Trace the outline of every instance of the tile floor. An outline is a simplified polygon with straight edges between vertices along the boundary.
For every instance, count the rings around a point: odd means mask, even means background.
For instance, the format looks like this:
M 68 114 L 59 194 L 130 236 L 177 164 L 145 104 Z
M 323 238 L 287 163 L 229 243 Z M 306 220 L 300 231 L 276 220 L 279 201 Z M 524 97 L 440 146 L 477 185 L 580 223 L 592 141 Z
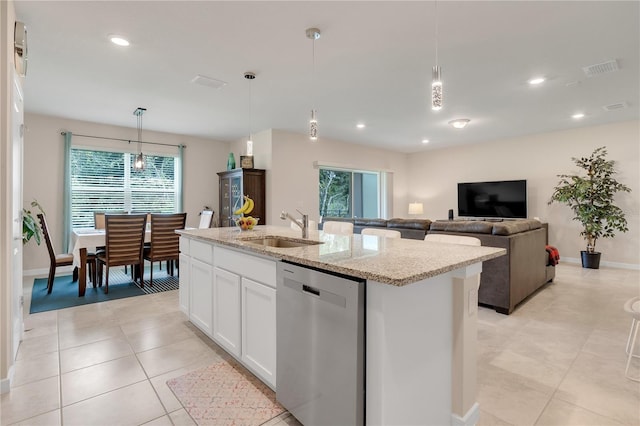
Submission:
M 0 396 L 1 425 L 190 425 L 195 424 L 166 385 L 167 380 L 225 358 L 226 354 L 188 322 L 178 308 L 177 291 L 161 293 L 25 316 L 25 335 L 18 354 L 11 392 Z M 640 384 L 624 378 L 625 346 L 631 320 L 621 308 L 626 300 L 640 293 L 640 271 L 610 269 L 586 270 L 574 265 L 560 264 L 555 279 L 508 316 L 481 307 L 479 317 L 478 399 L 481 409 L 480 425 L 640 425 Z M 286 413 L 267 423 L 271 426 L 300 425 L 294 418 Z M 25 301 L 29 301 L 33 276 L 25 279 Z M 640 360 L 634 360 L 633 373 L 640 376 Z

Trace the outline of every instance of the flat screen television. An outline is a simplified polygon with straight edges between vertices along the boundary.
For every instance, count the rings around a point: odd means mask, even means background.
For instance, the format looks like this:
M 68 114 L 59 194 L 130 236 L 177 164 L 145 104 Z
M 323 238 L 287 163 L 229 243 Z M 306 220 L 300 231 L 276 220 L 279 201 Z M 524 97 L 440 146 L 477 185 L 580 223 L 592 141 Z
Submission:
M 510 181 L 476 182 L 468 183 L 458 183 L 458 216 L 488 218 L 527 218 L 527 189 L 526 180 L 512 180 Z

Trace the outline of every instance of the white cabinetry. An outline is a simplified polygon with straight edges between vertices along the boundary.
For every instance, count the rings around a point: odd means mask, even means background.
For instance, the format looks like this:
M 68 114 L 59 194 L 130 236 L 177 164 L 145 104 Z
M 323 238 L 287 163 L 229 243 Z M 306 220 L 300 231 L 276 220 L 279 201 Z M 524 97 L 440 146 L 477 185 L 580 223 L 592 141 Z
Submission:
M 188 254 L 180 253 L 179 258 L 180 273 L 179 274 L 179 306 L 181 311 L 188 315 L 190 310 L 190 299 L 189 295 L 190 285 L 190 270 L 191 268 L 190 263 L 190 258 Z
M 276 289 L 247 278 L 242 278 L 242 361 L 261 377 L 275 387 L 276 378 L 275 374 L 276 358 Z
M 214 267 L 213 296 L 213 339 L 229 352 L 237 357 L 241 357 L 241 310 L 240 291 L 241 277 L 234 273 L 225 270 L 218 267 Z
M 189 289 L 184 291 L 189 294 L 189 317 L 190 321 L 208 335 L 212 336 L 213 330 L 213 248 L 210 244 L 195 240 L 189 241 L 189 251 L 190 255 L 189 266 Z

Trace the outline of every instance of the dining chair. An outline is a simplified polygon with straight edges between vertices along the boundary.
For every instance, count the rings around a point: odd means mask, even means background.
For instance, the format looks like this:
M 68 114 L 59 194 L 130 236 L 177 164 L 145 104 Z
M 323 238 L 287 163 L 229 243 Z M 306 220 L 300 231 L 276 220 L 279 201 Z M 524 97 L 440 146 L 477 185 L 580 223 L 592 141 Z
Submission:
M 353 223 L 349 222 L 333 221 L 327 221 L 323 223 L 323 229 L 324 233 L 330 234 L 345 235 L 353 235 Z
M 93 212 L 94 216 L 94 229 L 105 229 L 105 212 L 99 212 L 95 211 Z
M 105 251 L 97 254 L 98 278 L 99 285 L 102 285 L 103 265 L 106 267 L 106 279 L 105 294 L 108 293 L 109 275 L 109 267 L 116 266 L 131 265 L 137 269 L 134 279 L 138 278 L 141 286 L 143 288 L 144 265 L 143 252 L 147 214 L 114 215 L 109 214 L 105 216 Z
M 37 216 L 40 222 L 50 258 L 50 265 L 47 286 L 47 293 L 50 294 L 53 287 L 55 274 L 57 267 L 73 265 L 73 253 L 56 254 L 52 242 L 45 216 L 42 214 L 38 214 Z M 96 257 L 94 253 L 87 253 L 87 263 L 89 267 L 89 273 L 90 279 L 95 288 L 96 285 Z M 72 278 L 74 282 L 78 280 L 78 267 L 74 268 Z
M 394 230 L 382 229 L 372 228 L 363 228 L 361 231 L 361 235 L 373 235 L 381 237 L 390 238 L 401 238 L 401 232 Z
M 200 212 L 200 222 L 198 227 L 199 229 L 203 229 L 210 228 L 212 224 L 212 222 L 214 211 L 212 210 L 204 210 Z
M 149 247 L 145 247 L 143 257 L 151 262 L 151 269 L 149 285 L 152 286 L 153 278 L 153 262 L 158 261 L 167 261 L 167 272 L 173 275 L 173 262 L 179 260 L 179 237 L 181 236 L 174 231 L 185 228 L 186 218 L 187 213 L 177 213 L 173 214 L 151 214 L 151 243 Z
M 423 241 L 438 242 L 450 244 L 454 244 L 474 246 L 481 246 L 481 241 L 477 238 L 469 236 L 465 236 L 444 234 L 426 234 Z M 479 290 L 480 284 L 480 274 L 478 274 L 478 279 L 477 286 Z

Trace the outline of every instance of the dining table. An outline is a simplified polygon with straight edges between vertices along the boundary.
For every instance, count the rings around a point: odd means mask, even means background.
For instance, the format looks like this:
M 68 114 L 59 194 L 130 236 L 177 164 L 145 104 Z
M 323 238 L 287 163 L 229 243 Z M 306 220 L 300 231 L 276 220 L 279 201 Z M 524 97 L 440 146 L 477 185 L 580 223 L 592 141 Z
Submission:
M 87 261 L 87 248 L 105 247 L 106 243 L 106 233 L 105 229 L 86 228 L 76 228 L 72 230 L 71 241 L 72 242 L 73 266 L 78 268 L 78 293 L 79 297 L 83 297 L 86 291 Z M 145 242 L 151 242 L 151 232 L 148 228 L 145 233 Z M 96 283 L 93 283 L 95 288 Z

